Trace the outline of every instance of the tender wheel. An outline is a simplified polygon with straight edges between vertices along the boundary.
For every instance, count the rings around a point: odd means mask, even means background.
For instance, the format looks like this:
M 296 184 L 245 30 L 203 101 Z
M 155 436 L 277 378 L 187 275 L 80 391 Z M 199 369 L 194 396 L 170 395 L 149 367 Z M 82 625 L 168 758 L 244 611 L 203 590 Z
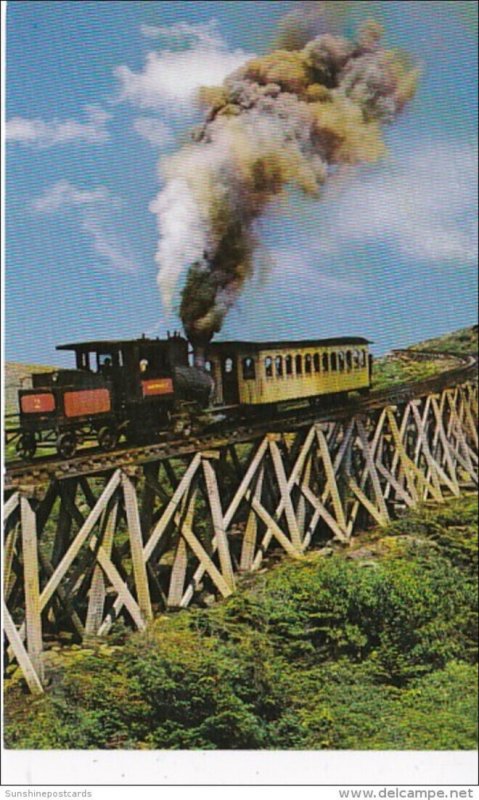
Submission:
M 75 434 L 72 432 L 66 432 L 58 436 L 56 445 L 57 447 L 57 451 L 62 457 L 67 459 L 72 457 L 75 453 L 77 448 L 77 440 Z
M 20 458 L 26 459 L 30 459 L 34 457 L 36 450 L 37 446 L 34 434 L 22 434 L 19 438 L 16 445 L 16 451 Z
M 108 451 L 113 450 L 116 446 L 118 442 L 119 437 L 118 433 L 114 428 L 110 427 L 104 427 L 99 430 L 98 435 L 98 440 L 99 444 L 103 450 Z

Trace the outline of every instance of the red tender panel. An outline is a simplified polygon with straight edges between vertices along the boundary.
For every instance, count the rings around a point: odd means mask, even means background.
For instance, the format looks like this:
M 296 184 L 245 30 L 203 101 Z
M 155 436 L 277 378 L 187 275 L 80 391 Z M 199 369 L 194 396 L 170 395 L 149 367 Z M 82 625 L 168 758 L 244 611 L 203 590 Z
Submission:
M 143 394 L 144 397 L 149 396 L 172 394 L 173 392 L 173 381 L 169 378 L 162 378 L 160 379 L 154 379 L 146 380 L 141 382 Z
M 55 399 L 53 394 L 49 393 L 41 393 L 39 394 L 35 394 L 25 395 L 21 397 L 21 409 L 23 413 L 47 413 L 55 410 Z
M 97 389 L 93 390 L 67 391 L 64 395 L 64 408 L 66 417 L 89 416 L 107 412 L 111 410 L 110 393 L 108 389 Z

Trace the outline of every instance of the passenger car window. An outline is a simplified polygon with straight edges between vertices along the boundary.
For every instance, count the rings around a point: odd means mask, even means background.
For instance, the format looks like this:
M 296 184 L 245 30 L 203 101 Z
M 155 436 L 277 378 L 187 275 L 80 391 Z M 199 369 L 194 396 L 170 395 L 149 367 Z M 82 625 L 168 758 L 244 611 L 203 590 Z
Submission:
M 226 358 L 224 364 L 224 368 L 226 373 L 231 373 L 233 370 L 233 359 L 231 358 Z
M 242 363 L 243 369 L 243 378 L 246 380 L 255 379 L 255 364 L 253 358 L 249 357 L 244 358 Z
M 265 373 L 266 377 L 269 378 L 273 376 L 273 365 L 272 358 L 268 356 L 264 359 Z
M 313 357 L 314 370 L 316 373 L 320 372 L 320 357 L 319 353 L 315 353 Z
M 323 353 L 322 359 L 322 363 L 323 371 L 328 372 L 329 370 L 329 362 L 328 353 Z
M 277 356 L 275 359 L 276 376 L 278 377 L 282 377 L 283 375 L 283 360 L 282 356 Z
M 338 353 L 338 361 L 339 369 L 340 371 L 344 371 L 345 365 L 345 359 L 344 352 L 340 351 Z
M 288 354 L 285 358 L 285 369 L 286 375 L 292 375 L 293 373 L 293 365 L 292 356 Z
M 366 364 L 366 352 L 367 351 L 363 350 L 361 352 L 361 365 L 363 368 Z
M 303 368 L 302 356 L 299 354 L 297 354 L 295 360 L 296 374 L 298 375 L 302 374 Z
M 312 358 L 310 354 L 306 354 L 305 359 L 305 373 L 307 374 L 311 374 L 312 370 Z
M 337 371 L 337 356 L 336 352 L 332 352 L 331 355 L 331 371 Z
M 352 353 L 349 349 L 346 353 L 346 366 L 348 370 L 351 370 L 352 368 L 353 363 L 352 358 Z

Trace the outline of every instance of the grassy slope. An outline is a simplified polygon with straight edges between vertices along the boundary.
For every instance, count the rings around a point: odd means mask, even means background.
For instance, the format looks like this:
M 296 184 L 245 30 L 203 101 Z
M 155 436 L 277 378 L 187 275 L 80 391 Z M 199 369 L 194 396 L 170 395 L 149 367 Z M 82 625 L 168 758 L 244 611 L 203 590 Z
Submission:
M 406 381 L 423 380 L 449 368 L 453 368 L 455 364 L 454 360 L 432 358 L 424 361 L 413 361 L 402 355 L 390 354 L 375 360 L 373 374 L 373 389 L 384 389 L 392 385 Z M 478 352 L 478 335 L 477 326 L 472 326 L 437 338 L 424 341 L 407 348 L 412 351 L 444 352 L 459 356 Z
M 267 572 L 246 578 L 236 595 L 211 607 L 157 618 L 147 633 L 127 635 L 119 629 L 116 640 L 84 650 L 70 648 L 49 653 L 50 691 L 45 697 L 33 701 L 16 678 L 6 693 L 6 747 L 20 748 L 261 749 L 472 749 L 476 746 L 476 630 L 477 498 L 471 497 L 415 511 L 383 530 L 372 531 L 349 549 L 338 548 L 328 555 L 313 552 L 300 562 L 285 561 Z
M 411 346 L 410 350 L 440 351 L 453 353 L 459 355 L 478 352 L 478 326 L 477 325 L 462 329 L 452 333 L 433 339 L 428 340 Z

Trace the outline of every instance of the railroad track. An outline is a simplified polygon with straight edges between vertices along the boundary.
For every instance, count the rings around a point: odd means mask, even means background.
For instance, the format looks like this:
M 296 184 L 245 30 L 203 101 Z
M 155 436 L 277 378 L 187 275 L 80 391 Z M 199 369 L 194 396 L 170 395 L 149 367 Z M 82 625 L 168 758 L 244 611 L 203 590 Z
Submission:
M 469 355 L 462 357 L 449 353 L 430 353 L 426 351 L 394 350 L 393 353 L 413 359 L 435 358 L 454 359 L 458 366 L 421 381 L 405 382 L 389 389 L 372 392 L 367 398 L 350 400 L 324 409 L 303 409 L 279 415 L 272 420 L 247 421 L 234 424 L 229 423 L 201 435 L 188 438 L 171 439 L 141 446 L 119 448 L 107 453 L 97 448 L 91 448 L 66 461 L 54 455 L 36 459 L 31 463 L 16 461 L 5 464 L 4 487 L 6 491 L 22 488 L 40 486 L 50 481 L 106 473 L 119 467 L 126 468 L 164 459 L 187 456 L 199 451 L 215 450 L 230 445 L 253 441 L 267 434 L 287 430 L 291 432 L 318 422 L 339 421 L 350 416 L 380 409 L 386 405 L 395 405 L 425 394 L 451 387 L 477 375 L 477 355 Z

